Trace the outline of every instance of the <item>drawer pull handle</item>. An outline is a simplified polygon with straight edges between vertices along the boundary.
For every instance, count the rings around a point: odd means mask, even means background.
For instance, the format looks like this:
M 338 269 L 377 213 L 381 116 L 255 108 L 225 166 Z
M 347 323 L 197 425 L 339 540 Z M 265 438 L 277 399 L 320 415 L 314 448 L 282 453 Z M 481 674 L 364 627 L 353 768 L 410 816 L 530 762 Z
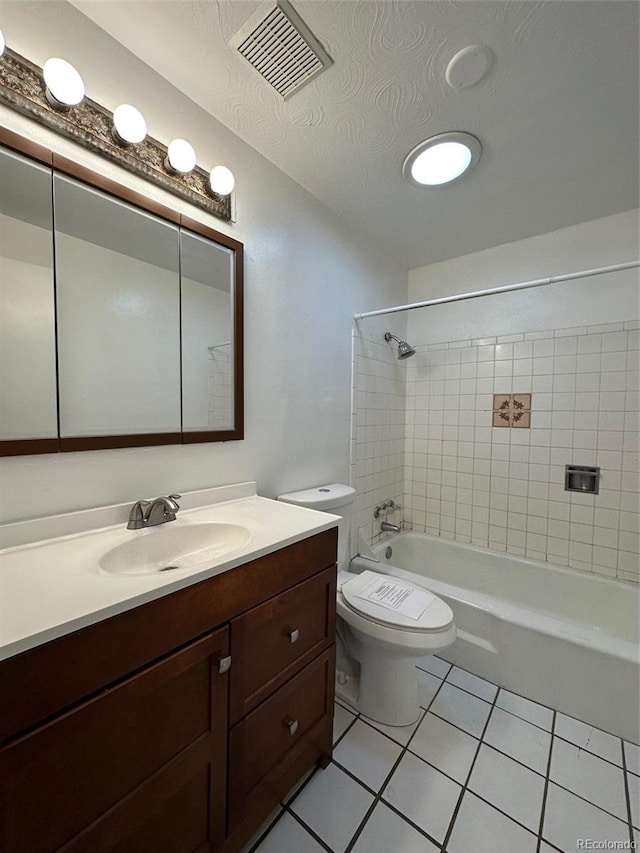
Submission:
M 290 643 L 295 643 L 299 638 L 299 629 L 295 629 L 293 630 L 288 632 L 289 640 L 290 638 Z
M 232 662 L 231 656 L 226 656 L 224 657 L 218 657 L 219 670 L 218 672 L 222 674 L 228 672 L 231 666 L 231 660 Z
M 291 736 L 293 736 L 297 732 L 299 725 L 298 720 L 293 720 L 289 719 L 285 721 L 285 724 L 288 729 Z

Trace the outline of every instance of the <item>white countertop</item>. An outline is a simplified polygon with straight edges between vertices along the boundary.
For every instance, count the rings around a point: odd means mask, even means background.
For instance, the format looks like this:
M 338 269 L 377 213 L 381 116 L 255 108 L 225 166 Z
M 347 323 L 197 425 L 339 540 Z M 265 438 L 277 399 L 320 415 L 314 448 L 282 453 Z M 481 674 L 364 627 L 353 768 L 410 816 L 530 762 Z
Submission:
M 0 661 L 51 640 L 151 601 L 231 569 L 337 525 L 337 516 L 252 495 L 181 510 L 175 520 L 166 524 L 172 527 L 213 522 L 227 522 L 246 526 L 251 532 L 250 542 L 240 549 L 224 556 L 214 564 L 170 572 L 141 575 L 126 575 L 107 573 L 100 568 L 99 560 L 107 551 L 136 537 L 153 535 L 158 528 L 130 531 L 123 522 L 4 549 L 0 553 Z M 228 488 L 206 491 L 208 500 L 218 492 L 224 497 L 234 493 Z M 69 529 L 69 516 L 83 514 L 70 514 L 57 524 L 58 529 Z M 49 532 L 57 526 L 50 524 L 45 528 Z

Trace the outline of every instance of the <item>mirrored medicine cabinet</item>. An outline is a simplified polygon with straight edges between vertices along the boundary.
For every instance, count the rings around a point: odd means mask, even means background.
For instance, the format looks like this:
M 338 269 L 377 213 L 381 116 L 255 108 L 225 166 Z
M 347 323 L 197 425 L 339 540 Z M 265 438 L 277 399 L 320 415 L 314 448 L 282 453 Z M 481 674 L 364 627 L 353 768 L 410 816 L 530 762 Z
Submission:
M 243 244 L 0 128 L 0 455 L 65 451 L 241 439 L 243 435 Z

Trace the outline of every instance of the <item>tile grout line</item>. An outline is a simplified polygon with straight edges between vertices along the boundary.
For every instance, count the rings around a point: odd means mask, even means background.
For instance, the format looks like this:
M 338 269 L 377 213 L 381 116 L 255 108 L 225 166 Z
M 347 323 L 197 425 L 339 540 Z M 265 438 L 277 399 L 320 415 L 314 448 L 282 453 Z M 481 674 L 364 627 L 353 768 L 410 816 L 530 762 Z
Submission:
M 357 842 L 375 808 L 382 799 L 382 794 L 401 761 L 407 752 L 408 748 L 420 725 L 426 716 L 429 709 L 437 697 L 444 683 L 443 679 L 428 705 L 426 709 L 419 708 L 424 711 L 419 718 L 418 725 L 407 742 L 402 748 L 400 753 L 383 782 L 373 801 L 351 839 L 344 853 L 350 853 Z M 430 841 L 440 846 L 434 838 L 426 833 L 423 829 L 408 821 L 417 830 Z M 407 820 L 406 816 L 402 815 L 403 819 Z M 402 814 L 395 809 L 398 814 Z
M 555 710 L 553 712 L 551 738 L 544 786 L 539 825 L 536 853 L 540 853 L 545 814 L 547 797 L 550 781 L 550 773 L 553 750 L 555 736 L 554 736 L 557 713 Z
M 289 814 L 323 849 L 329 853 L 335 853 L 335 851 L 327 845 L 317 833 L 313 830 L 294 812 L 288 808 L 285 808 L 285 812 Z
M 500 692 L 499 686 L 491 704 L 491 709 L 484 724 L 472 762 L 464 784 L 462 787 L 447 830 L 442 845 L 442 851 L 444 852 L 452 834 L 459 812 L 464 797 L 467 791 L 469 782 L 487 729 Z
M 626 764 L 626 756 L 624 746 L 621 738 L 620 741 L 621 749 L 622 753 L 623 771 L 625 794 L 626 804 L 629 828 L 629 831 L 631 846 L 633 850 L 635 841 L 633 831 L 633 822 L 631 808 L 631 803 L 627 769 Z

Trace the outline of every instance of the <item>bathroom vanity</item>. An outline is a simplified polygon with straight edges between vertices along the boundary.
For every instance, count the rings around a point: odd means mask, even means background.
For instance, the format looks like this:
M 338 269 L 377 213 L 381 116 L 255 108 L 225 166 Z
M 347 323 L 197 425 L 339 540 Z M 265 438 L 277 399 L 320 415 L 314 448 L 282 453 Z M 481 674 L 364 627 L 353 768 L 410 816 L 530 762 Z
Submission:
M 0 803 L 0 849 L 5 853 L 48 853 L 54 851 L 181 853 L 239 850 L 279 801 L 314 763 L 325 767 L 331 758 L 335 647 L 335 600 L 337 530 L 332 517 L 255 497 L 220 505 L 214 512 L 247 518 L 262 512 L 274 519 L 271 540 L 280 536 L 286 513 L 297 512 L 284 548 L 266 544 L 263 519 L 257 521 L 251 543 L 228 563 L 174 582 L 153 590 L 151 581 L 94 573 L 94 580 L 109 590 L 120 582 L 137 591 L 122 611 L 71 631 L 0 660 Z M 10 589 L 11 557 L 24 552 L 11 548 L 0 574 L 0 595 Z M 149 585 L 148 602 L 137 604 L 141 582 Z M 68 550 L 73 547 L 73 535 L 60 545 Z

